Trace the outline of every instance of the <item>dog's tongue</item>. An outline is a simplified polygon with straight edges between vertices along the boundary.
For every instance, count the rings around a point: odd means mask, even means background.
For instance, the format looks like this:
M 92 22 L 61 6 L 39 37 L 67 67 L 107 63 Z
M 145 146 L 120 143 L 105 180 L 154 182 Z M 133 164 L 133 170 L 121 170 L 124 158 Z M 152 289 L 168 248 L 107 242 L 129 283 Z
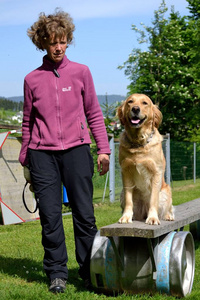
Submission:
M 131 123 L 134 124 L 138 124 L 140 121 L 140 119 L 131 119 Z

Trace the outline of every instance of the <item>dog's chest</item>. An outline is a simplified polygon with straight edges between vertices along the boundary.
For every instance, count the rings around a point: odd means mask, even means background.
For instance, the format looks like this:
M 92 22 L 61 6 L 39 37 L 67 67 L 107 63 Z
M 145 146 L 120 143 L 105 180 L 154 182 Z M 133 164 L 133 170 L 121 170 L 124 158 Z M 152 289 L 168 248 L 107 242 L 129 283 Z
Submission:
M 133 175 L 133 179 L 135 187 L 140 190 L 142 191 L 147 190 L 149 190 L 151 186 L 151 183 L 152 175 L 149 171 L 145 166 L 141 164 L 137 164 L 136 166 L 135 164 L 135 170 Z

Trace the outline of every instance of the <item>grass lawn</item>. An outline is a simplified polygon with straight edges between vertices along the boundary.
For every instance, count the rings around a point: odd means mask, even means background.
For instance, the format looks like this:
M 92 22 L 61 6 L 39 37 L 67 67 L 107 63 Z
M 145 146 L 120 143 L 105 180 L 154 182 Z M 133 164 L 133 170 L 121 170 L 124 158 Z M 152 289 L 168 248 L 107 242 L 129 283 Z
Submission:
M 10 225 L 0 226 L 0 300 L 21 299 L 19 300 L 67 299 L 73 300 L 114 299 L 139 299 L 143 300 L 150 299 L 154 300 L 159 299 L 175 299 L 173 296 L 161 295 L 158 293 L 151 295 L 126 295 L 126 294 L 111 296 L 107 296 L 103 294 L 99 294 L 94 291 L 87 291 L 78 275 L 78 266 L 75 259 L 75 253 L 72 220 L 70 215 L 63 217 L 69 260 L 68 264 L 69 272 L 69 279 L 66 292 L 62 294 L 55 295 L 48 292 L 48 281 L 43 271 L 42 263 L 43 257 L 43 249 L 41 243 L 41 229 L 40 222 L 36 221 L 15 225 Z M 95 214 L 98 228 L 110 224 L 117 222 L 121 214 L 119 200 L 112 204 L 109 203 L 107 194 L 104 203 L 96 204 L 102 200 L 102 189 L 98 188 L 94 192 Z M 175 205 L 200 197 L 200 179 L 194 185 L 192 181 L 173 183 L 173 199 Z M 186 299 L 200 300 L 200 291 L 199 287 L 200 275 L 200 242 L 195 242 L 196 254 L 195 253 L 196 265 L 195 276 L 192 293 Z

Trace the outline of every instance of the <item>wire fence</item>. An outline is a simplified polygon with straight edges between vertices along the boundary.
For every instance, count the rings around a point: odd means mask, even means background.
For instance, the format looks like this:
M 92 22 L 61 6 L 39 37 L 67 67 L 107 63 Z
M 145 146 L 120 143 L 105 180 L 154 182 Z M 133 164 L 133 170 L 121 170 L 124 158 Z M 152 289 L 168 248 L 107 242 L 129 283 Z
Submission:
M 170 144 L 170 149 L 171 157 L 170 155 L 171 163 L 171 182 L 176 181 L 193 179 L 195 183 L 196 178 L 200 178 L 200 143 L 181 142 L 171 141 Z

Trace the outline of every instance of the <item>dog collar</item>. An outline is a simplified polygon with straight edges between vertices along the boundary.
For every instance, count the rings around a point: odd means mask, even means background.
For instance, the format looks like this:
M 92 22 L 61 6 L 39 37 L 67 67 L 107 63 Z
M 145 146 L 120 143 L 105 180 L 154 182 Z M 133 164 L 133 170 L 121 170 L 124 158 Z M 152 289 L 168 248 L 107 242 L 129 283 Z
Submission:
M 152 139 L 155 132 L 156 131 L 152 131 L 147 140 L 146 139 L 146 143 L 142 144 L 136 143 L 131 142 L 128 137 L 129 136 L 126 136 L 128 141 L 130 144 L 132 148 L 134 148 L 145 147 L 151 140 Z

